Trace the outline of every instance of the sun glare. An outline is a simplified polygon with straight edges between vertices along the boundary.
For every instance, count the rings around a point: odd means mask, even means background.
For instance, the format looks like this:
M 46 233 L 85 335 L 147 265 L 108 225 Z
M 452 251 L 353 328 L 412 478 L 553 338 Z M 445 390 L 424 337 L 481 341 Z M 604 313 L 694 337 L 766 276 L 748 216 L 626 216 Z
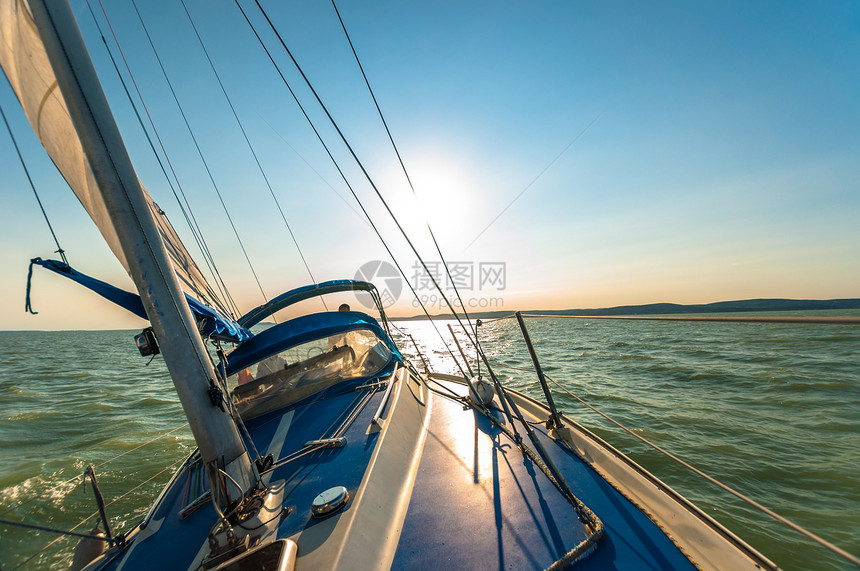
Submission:
M 421 218 L 420 223 L 428 222 L 439 241 L 448 244 L 461 244 L 469 235 L 468 223 L 473 204 L 474 191 L 472 178 L 455 160 L 438 160 L 426 162 L 418 168 L 413 168 L 412 180 L 417 194 L 416 215 Z

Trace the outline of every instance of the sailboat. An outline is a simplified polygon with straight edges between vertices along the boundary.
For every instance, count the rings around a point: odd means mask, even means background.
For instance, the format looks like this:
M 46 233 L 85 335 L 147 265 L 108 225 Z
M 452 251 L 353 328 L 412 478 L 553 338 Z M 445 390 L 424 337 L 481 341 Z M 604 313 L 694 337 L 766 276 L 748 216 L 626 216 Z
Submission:
M 522 328 L 547 400 L 543 403 L 505 387 L 471 336 L 486 375 L 440 374 L 413 364 L 396 343 L 378 289 L 370 282 L 346 279 L 317 283 L 290 290 L 237 317 L 207 281 L 136 174 L 66 0 L 3 0 L 0 4 L 0 63 L 40 140 L 136 284 L 136 295 L 76 272 L 63 261 L 34 261 L 86 286 L 148 320 L 151 326 L 136 339 L 142 355 L 163 355 L 198 448 L 180 466 L 147 513 L 133 528 L 86 539 L 98 545 L 76 563 L 87 570 L 175 569 L 228 571 L 308 569 L 545 568 L 775 569 L 776 565 L 675 491 L 587 429 L 558 412 L 523 323 Z M 350 310 L 305 314 L 253 333 L 253 326 L 305 300 L 355 291 L 372 298 L 376 316 Z

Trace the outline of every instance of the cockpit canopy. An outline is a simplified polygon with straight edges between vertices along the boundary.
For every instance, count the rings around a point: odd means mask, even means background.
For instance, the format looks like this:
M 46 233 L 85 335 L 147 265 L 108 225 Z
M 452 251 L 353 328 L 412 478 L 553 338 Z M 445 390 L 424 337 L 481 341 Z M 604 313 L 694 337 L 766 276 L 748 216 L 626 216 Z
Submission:
M 237 321 L 241 326 L 249 328 L 281 310 L 305 300 L 315 297 L 320 297 L 341 292 L 365 292 L 376 307 L 385 326 L 386 318 L 379 294 L 373 283 L 363 281 L 342 279 L 303 286 L 286 292 L 253 309 L 241 317 Z
M 259 333 L 227 355 L 225 371 L 240 414 L 244 417 L 255 417 L 298 401 L 335 384 L 352 379 L 370 378 L 384 374 L 394 361 L 403 360 L 394 344 L 374 319 L 362 313 L 350 312 L 319 313 L 300 317 L 272 327 Z

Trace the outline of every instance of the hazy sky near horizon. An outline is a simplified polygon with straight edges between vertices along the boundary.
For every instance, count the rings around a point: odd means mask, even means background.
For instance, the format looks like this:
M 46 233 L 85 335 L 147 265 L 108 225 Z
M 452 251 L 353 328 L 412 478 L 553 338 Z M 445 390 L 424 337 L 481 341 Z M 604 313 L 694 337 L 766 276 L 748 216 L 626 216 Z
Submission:
M 344 2 L 337 3 L 420 198 L 413 199 L 330 3 L 268 1 L 264 6 L 336 121 L 428 261 L 437 260 L 422 220 L 427 215 L 446 257 L 473 286 L 460 291 L 471 309 L 559 309 L 661 302 L 694 303 L 765 297 L 826 299 L 860 296 L 860 4 L 853 1 L 819 3 L 783 2 L 655 3 L 585 2 Z M 388 257 L 233 2 L 185 1 L 317 281 L 355 276 L 364 263 Z M 311 281 L 179 2 L 138 2 L 139 9 L 268 297 Z M 28 259 L 52 257 L 55 248 L 6 131 L 0 132 L 0 329 L 125 328 L 144 324 L 73 283 L 40 269 L 34 270 L 33 316 L 23 313 Z M 252 308 L 263 300 L 129 1 L 104 0 L 105 10 L 217 263 L 241 310 Z M 1 81 L 0 99 L 57 234 L 75 269 L 130 290 L 132 284 L 38 144 L 5 80 Z M 195 255 L 194 240 L 128 102 L 85 2 L 71 3 L 140 177 Z M 251 2 L 242 2 L 260 33 L 421 295 L 434 296 L 416 277 L 415 260 Z M 405 286 L 393 314 L 417 315 Z M 504 264 L 504 281 L 481 282 L 480 269 L 498 269 Z

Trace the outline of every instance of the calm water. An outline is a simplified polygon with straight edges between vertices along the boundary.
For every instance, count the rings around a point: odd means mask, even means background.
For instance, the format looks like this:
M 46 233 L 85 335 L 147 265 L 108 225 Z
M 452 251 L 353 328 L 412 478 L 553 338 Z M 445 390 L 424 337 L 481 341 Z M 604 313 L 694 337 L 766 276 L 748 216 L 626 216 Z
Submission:
M 860 326 L 795 324 L 674 322 L 561 319 L 529 319 L 528 326 L 546 372 L 575 393 L 635 431 L 733 487 L 856 555 L 860 551 Z M 69 529 L 96 511 L 91 489 L 83 490 L 79 475 L 89 463 L 96 469 L 113 528 L 122 531 L 140 519 L 171 474 L 171 468 L 195 447 L 162 362 L 157 359 L 149 365 L 136 354 L 130 331 L 101 332 L 0 332 L 0 517 Z M 597 432 L 786 569 L 850 568 L 838 558 L 756 512 L 618 430 L 558 390 L 554 398 L 565 413 Z M 63 538 L 39 552 L 58 536 L 0 526 L 0 565 L 7 571 L 18 567 L 67 569 L 76 540 Z M 481 326 L 481 340 L 511 387 L 539 397 L 535 375 L 516 370 L 530 364 L 515 320 L 500 320 Z M 438 371 L 455 372 L 456 367 L 429 323 L 399 324 L 413 334 Z M 138 447 L 172 430 L 176 431 L 144 446 Z M 87 532 L 93 520 L 76 529 Z M 449 337 L 444 322 L 438 327 Z

